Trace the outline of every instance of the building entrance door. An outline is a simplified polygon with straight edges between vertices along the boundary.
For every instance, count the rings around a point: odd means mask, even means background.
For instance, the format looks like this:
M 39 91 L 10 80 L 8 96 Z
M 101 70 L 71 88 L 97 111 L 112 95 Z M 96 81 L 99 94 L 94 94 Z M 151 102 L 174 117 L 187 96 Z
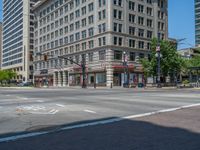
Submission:
M 114 73 L 113 80 L 114 87 L 115 86 L 121 86 L 121 73 Z

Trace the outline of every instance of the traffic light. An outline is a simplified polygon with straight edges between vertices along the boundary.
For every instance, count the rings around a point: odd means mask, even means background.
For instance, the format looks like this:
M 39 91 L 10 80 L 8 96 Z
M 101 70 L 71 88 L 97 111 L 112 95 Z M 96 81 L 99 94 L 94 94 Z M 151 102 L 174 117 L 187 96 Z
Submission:
M 45 53 L 44 57 L 44 61 L 47 61 L 48 59 L 48 57 Z

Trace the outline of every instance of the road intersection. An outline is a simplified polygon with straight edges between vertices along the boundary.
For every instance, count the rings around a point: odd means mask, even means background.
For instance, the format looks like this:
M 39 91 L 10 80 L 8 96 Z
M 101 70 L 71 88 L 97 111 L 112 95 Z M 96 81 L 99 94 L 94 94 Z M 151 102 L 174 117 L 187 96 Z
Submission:
M 1 110 L 0 119 L 0 139 L 3 139 L 20 135 L 34 134 L 43 133 L 48 134 L 55 130 L 60 131 L 73 128 L 86 127 L 89 125 L 95 125 L 120 121 L 127 119 L 131 120 L 132 119 L 145 116 L 183 109 L 183 106 L 191 107 L 200 105 L 200 90 L 149 90 L 117 89 L 81 89 L 75 88 L 73 89 L 65 88 L 59 89 L 0 89 L 0 112 Z

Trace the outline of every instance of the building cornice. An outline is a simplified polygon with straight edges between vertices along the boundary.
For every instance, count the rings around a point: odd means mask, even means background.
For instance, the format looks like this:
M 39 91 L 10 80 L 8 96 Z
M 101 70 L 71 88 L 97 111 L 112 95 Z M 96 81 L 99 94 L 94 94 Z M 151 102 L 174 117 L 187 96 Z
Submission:
M 33 6 L 33 10 L 36 10 L 37 9 L 41 6 L 46 2 L 50 0 L 40 0 Z

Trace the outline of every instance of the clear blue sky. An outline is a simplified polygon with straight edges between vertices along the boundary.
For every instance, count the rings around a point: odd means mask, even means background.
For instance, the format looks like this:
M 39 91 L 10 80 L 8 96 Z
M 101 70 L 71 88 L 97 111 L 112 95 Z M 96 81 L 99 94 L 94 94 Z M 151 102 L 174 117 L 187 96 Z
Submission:
M 187 39 L 183 42 L 189 44 L 183 44 L 179 45 L 179 49 L 180 48 L 190 47 L 190 45 L 194 45 L 195 43 L 194 37 L 195 39 L 194 32 L 194 0 L 168 0 L 169 2 L 169 37 L 175 38 L 178 39 L 186 38 Z M 0 19 L 2 22 L 2 1 L 4 0 L 0 0 Z
M 182 42 L 184 43 L 188 43 L 189 44 L 185 44 L 179 45 L 179 48 L 191 47 L 191 45 L 195 45 L 195 34 L 194 17 L 194 0 L 168 0 L 169 2 L 169 10 L 168 8 L 169 16 L 169 37 L 175 38 L 178 39 L 186 38 L 186 40 Z

